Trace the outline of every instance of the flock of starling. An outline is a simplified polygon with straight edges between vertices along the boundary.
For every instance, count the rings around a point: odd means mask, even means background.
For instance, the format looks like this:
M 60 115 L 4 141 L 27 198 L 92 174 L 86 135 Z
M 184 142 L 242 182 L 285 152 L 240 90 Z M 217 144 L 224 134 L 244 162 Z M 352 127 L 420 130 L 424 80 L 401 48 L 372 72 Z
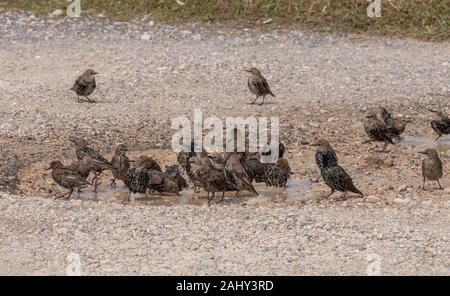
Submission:
M 267 186 L 278 187 L 285 187 L 292 173 L 288 160 L 284 156 L 286 149 L 282 143 L 279 144 L 279 159 L 274 163 L 261 162 L 261 153 L 237 152 L 207 153 L 203 148 L 201 152 L 194 152 L 194 141 L 191 145 L 191 152 L 180 152 L 177 156 L 177 164 L 165 167 L 164 173 L 156 160 L 147 156 L 141 156 L 135 160 L 130 160 L 126 154 L 128 150 L 126 144 L 121 144 L 116 147 L 114 155 L 110 161 L 89 145 L 85 139 L 77 138 L 73 140 L 76 150 L 77 160 L 67 166 L 58 161 L 53 161 L 50 165 L 54 181 L 59 185 L 70 190 L 61 197 L 70 198 L 74 190 L 93 186 L 96 193 L 100 174 L 110 169 L 113 176 L 110 185 L 116 187 L 116 180 L 121 180 L 129 190 L 128 199 L 132 193 L 146 194 L 151 193 L 169 193 L 179 195 L 179 192 L 188 187 L 188 183 L 183 176 L 184 172 L 194 188 L 193 197 L 201 188 L 208 194 L 208 205 L 216 197 L 216 193 L 222 193 L 219 202 L 223 201 L 225 192 L 235 192 L 237 197 L 241 192 L 246 191 L 259 196 L 252 183 L 263 183 Z M 363 193 L 355 186 L 352 179 L 339 164 L 337 154 L 326 139 L 321 138 L 309 145 L 318 147 L 315 156 L 316 163 L 324 182 L 331 190 L 330 196 L 337 191 L 342 192 L 345 197 L 349 191 L 362 197 Z M 369 139 L 365 142 L 384 142 L 383 153 L 388 146 L 401 141 L 401 135 L 410 121 L 402 118 L 395 118 L 385 107 L 379 107 L 378 111 L 371 111 L 366 114 L 364 121 L 364 129 Z M 442 163 L 435 148 L 419 152 L 427 156 L 422 162 L 423 190 L 427 180 L 437 182 L 441 190 L 439 179 L 443 176 Z M 267 95 L 275 96 L 271 90 L 267 81 L 255 67 L 245 71 L 249 73 L 248 86 L 250 90 L 257 97 L 249 104 L 253 104 L 262 96 L 261 106 Z M 94 102 L 88 96 L 92 94 L 96 88 L 95 76 L 97 72 L 89 69 L 78 78 L 71 89 L 77 94 L 78 102 L 82 102 L 80 97 L 84 97 L 90 102 Z M 431 122 L 431 127 L 438 135 L 437 140 L 443 135 L 450 134 L 450 118 L 440 111 L 430 110 L 436 116 Z M 88 182 L 88 177 L 92 172 L 93 178 Z

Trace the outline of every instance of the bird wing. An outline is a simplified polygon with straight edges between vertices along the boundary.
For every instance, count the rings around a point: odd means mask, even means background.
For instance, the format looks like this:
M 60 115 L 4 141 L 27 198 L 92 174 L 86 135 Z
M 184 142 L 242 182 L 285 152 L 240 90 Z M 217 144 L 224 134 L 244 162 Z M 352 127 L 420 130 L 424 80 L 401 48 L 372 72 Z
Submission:
M 259 93 L 267 93 L 272 95 L 275 96 L 272 92 L 269 85 L 267 81 L 264 77 L 261 76 L 253 80 L 252 82 L 256 88 L 257 88 Z
M 339 182 L 338 183 L 342 186 L 341 190 L 349 191 L 363 195 L 362 194 L 355 186 L 352 179 L 344 169 L 340 166 L 336 166 L 332 168 L 334 175 Z

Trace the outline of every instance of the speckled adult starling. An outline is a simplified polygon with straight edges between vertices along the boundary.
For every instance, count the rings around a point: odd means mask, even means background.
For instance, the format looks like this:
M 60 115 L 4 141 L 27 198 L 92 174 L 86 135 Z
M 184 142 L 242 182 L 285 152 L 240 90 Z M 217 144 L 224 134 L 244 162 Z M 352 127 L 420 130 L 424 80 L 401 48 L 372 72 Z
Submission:
M 99 74 L 97 72 L 91 69 L 88 69 L 76 80 L 73 86 L 70 90 L 72 90 L 76 93 L 78 98 L 78 102 L 81 102 L 80 96 L 84 97 L 90 102 L 96 102 L 92 100 L 87 97 L 92 94 L 96 88 L 95 74 Z
M 93 148 L 89 147 L 88 144 L 87 140 L 83 138 L 75 138 L 73 141 L 75 145 L 76 149 L 76 153 L 78 160 L 82 160 L 86 157 L 89 157 L 93 159 L 106 164 L 111 165 L 111 163 L 97 151 Z
M 331 189 L 331 193 L 327 197 L 327 198 L 333 194 L 336 191 L 344 192 L 344 196 L 346 196 L 347 192 L 352 192 L 358 194 L 362 197 L 363 193 L 355 187 L 351 178 L 345 171 L 341 166 L 337 165 L 335 166 L 325 167 L 321 172 L 322 177 L 324 181 Z
M 271 165 L 271 167 L 267 174 L 266 181 L 266 185 L 270 186 L 279 187 L 285 187 L 290 177 L 291 173 L 291 169 L 289 165 L 288 160 L 284 158 L 280 158 L 275 165 Z
M 78 188 L 79 189 L 92 184 L 85 180 L 81 178 L 77 171 L 64 166 L 60 161 L 52 161 L 50 167 L 46 170 L 52 170 L 52 177 L 55 182 L 60 186 L 69 190 L 70 191 L 58 198 L 65 198 L 69 199 L 73 192 L 74 188 Z
M 256 98 L 249 104 L 254 104 L 260 96 L 261 98 L 262 96 L 262 102 L 258 105 L 262 105 L 264 104 L 265 96 L 268 95 L 275 97 L 275 96 L 271 90 L 267 81 L 261 74 L 261 72 L 256 68 L 253 67 L 245 71 L 249 73 L 250 73 L 250 77 L 248 79 L 248 86 L 251 92 L 256 95 Z
M 442 189 L 439 179 L 443 177 L 443 166 L 438 154 L 438 152 L 434 149 L 427 149 L 424 151 L 419 152 L 428 156 L 422 162 L 423 189 L 425 189 L 425 184 L 426 180 L 437 181 L 438 185 L 439 185 L 439 189 Z
M 94 192 L 97 192 L 98 180 L 99 176 L 104 172 L 102 171 L 110 170 L 113 168 L 111 164 L 100 161 L 92 158 L 88 156 L 86 156 L 82 160 L 94 175 L 92 182 L 94 185 Z
M 378 109 L 379 109 L 380 116 L 384 124 L 386 125 L 387 131 L 391 138 L 396 139 L 397 141 L 401 140 L 401 134 L 405 131 L 407 123 L 411 123 L 411 121 L 407 119 L 399 118 L 394 118 L 390 112 L 385 108 L 380 106 Z
M 317 140 L 317 141 L 310 144 L 312 146 L 318 146 L 318 148 L 315 155 L 315 159 L 316 163 L 320 170 L 321 170 L 326 167 L 329 167 L 338 165 L 338 160 L 336 152 L 334 150 L 326 139 L 321 138 Z
M 437 141 L 442 135 L 446 135 L 450 134 L 450 120 L 448 116 L 442 112 L 441 111 L 429 110 L 429 111 L 434 113 L 436 114 L 435 118 L 431 121 L 431 126 L 433 129 L 438 135 L 438 136 L 435 140 Z
M 369 112 L 366 117 L 366 119 L 364 122 L 364 129 L 366 133 L 369 137 L 371 141 L 377 141 L 384 142 L 385 144 L 383 148 L 384 152 L 389 143 L 390 144 L 394 145 L 393 140 L 392 142 L 392 137 L 389 133 L 386 126 L 383 122 L 378 119 L 375 112 Z
M 129 169 L 129 170 L 125 179 L 124 182 L 127 187 L 129 191 L 128 198 L 130 200 L 131 193 L 139 193 L 144 194 L 147 198 L 147 192 L 148 184 L 150 179 L 149 175 L 147 171 L 144 167 L 140 166 L 133 168 Z
M 84 161 L 80 160 L 76 160 L 71 163 L 68 168 L 73 170 L 77 171 L 80 178 L 86 180 L 88 177 L 91 171 Z
M 111 186 L 115 186 L 116 184 L 115 180 L 118 179 L 124 181 L 127 175 L 128 171 L 130 167 L 130 161 L 126 154 L 128 150 L 127 146 L 124 144 L 119 144 L 116 148 L 115 153 L 111 161 L 113 178 L 111 182 Z
M 228 182 L 232 184 L 239 192 L 245 190 L 249 191 L 253 193 L 259 197 L 259 193 L 256 191 L 251 182 L 251 179 L 243 166 L 241 162 L 241 155 L 235 152 L 230 153 L 226 163 L 224 172 L 227 178 Z

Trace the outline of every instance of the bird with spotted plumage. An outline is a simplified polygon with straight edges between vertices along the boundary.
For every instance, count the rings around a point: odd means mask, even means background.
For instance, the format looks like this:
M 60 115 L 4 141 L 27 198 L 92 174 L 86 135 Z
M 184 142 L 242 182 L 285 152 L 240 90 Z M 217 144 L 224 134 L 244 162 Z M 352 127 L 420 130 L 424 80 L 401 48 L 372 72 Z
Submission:
M 292 173 L 291 170 L 288 160 L 285 158 L 279 158 L 275 165 L 271 164 L 269 164 L 269 169 L 266 176 L 266 185 L 268 186 L 279 187 L 285 187 Z
M 262 76 L 261 71 L 254 67 L 251 68 L 247 70 L 243 70 L 248 73 L 249 73 L 248 84 L 248 86 L 251 92 L 256 95 L 256 98 L 250 103 L 248 104 L 255 104 L 259 97 L 262 97 L 262 101 L 258 104 L 263 106 L 265 98 L 268 95 L 275 97 L 275 94 L 272 92 L 270 87 L 266 79 Z
M 431 110 L 432 109 L 428 110 L 436 115 L 434 117 L 431 122 L 431 126 L 434 131 L 438 134 L 438 137 L 434 140 L 436 141 L 442 137 L 443 135 L 447 135 L 450 134 L 450 118 L 445 114 L 441 111 Z
M 147 198 L 147 191 L 150 178 L 146 168 L 142 166 L 135 166 L 137 167 L 130 168 L 127 173 L 127 175 L 124 181 L 125 184 L 128 189 L 128 201 L 130 200 L 131 194 L 132 193 L 136 194 L 137 193 L 144 194 Z
M 111 161 L 113 178 L 110 185 L 115 187 L 116 185 L 116 179 L 123 181 L 124 181 L 127 175 L 128 171 L 130 167 L 130 160 L 127 156 L 126 154 L 128 150 L 128 149 L 127 145 L 123 144 L 118 144 L 115 150 L 115 153 Z
M 61 161 L 52 161 L 50 165 L 46 170 L 52 170 L 51 174 L 53 179 L 55 183 L 64 188 L 69 189 L 69 191 L 58 198 L 65 198 L 69 199 L 73 192 L 74 188 L 79 188 L 77 189 L 83 188 L 92 184 L 81 177 L 78 171 L 68 167 L 64 166 Z
M 224 169 L 225 175 L 229 183 L 233 185 L 237 189 L 238 193 L 245 190 L 251 192 L 257 196 L 260 194 L 257 192 L 252 184 L 252 181 L 244 167 L 241 162 L 241 158 L 243 157 L 243 153 L 234 152 L 230 152 L 228 156 L 224 158 L 226 162 Z
M 439 157 L 437 150 L 433 149 L 427 149 L 423 151 L 418 152 L 427 156 L 422 162 L 422 168 L 423 184 L 422 189 L 425 190 L 425 186 L 426 180 L 432 181 L 436 181 L 439 185 L 439 189 L 442 189 L 439 179 L 443 178 L 443 166 L 442 162 Z
M 370 139 L 370 140 L 365 142 L 373 142 L 371 141 L 380 142 L 384 142 L 385 144 L 383 148 L 383 152 L 386 152 L 386 147 L 390 144 L 394 145 L 392 140 L 392 136 L 389 132 L 386 126 L 382 121 L 378 119 L 375 112 L 369 112 L 366 116 L 364 123 L 364 128 L 365 132 Z
M 108 165 L 112 164 L 103 156 L 96 150 L 94 148 L 90 147 L 88 141 L 83 138 L 79 137 L 72 140 L 71 141 L 75 144 L 76 152 L 76 153 L 78 160 L 82 160 L 86 157 L 89 157 L 100 162 L 104 163 Z
M 320 170 L 322 178 L 327 186 L 331 189 L 331 193 L 327 197 L 327 198 L 331 196 L 336 191 L 343 192 L 344 198 L 348 192 L 356 193 L 362 197 L 363 193 L 355 186 L 352 179 L 342 167 L 338 163 L 336 154 L 329 144 L 328 140 L 322 139 L 317 140 L 318 146 L 318 150 L 316 153 L 316 162 Z
M 98 73 L 92 69 L 88 69 L 76 80 L 74 84 L 70 90 L 72 90 L 76 93 L 78 102 L 82 102 L 82 101 L 79 96 L 84 97 L 89 101 L 87 102 L 91 102 L 92 103 L 96 101 L 90 99 L 88 96 L 92 94 L 95 90 L 97 86 L 96 82 L 95 77 Z

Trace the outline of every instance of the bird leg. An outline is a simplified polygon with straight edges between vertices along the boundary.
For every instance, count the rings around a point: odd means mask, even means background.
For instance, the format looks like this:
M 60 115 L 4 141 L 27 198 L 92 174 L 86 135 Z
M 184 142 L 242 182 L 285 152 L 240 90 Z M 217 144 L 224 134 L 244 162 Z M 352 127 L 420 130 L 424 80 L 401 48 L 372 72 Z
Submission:
M 110 186 L 116 188 L 116 181 L 115 180 L 117 179 L 114 178 L 112 179 L 111 180 Z
M 210 196 L 210 192 L 208 192 L 208 206 L 210 206 L 211 201 L 215 198 L 215 192 L 212 192 L 211 199 L 209 196 Z
M 250 103 L 247 104 L 255 104 L 255 103 L 259 97 L 260 96 L 256 96 L 256 98 Z
M 440 133 L 437 138 L 434 140 L 436 141 L 441 138 L 442 135 Z
M 192 198 L 193 200 L 195 197 L 195 193 L 197 192 L 197 188 L 195 185 L 194 188 Z
M 333 189 L 332 189 L 330 194 L 325 197 L 326 199 L 330 197 L 330 196 L 334 194 L 335 190 Z
M 88 102 L 93 103 L 96 101 L 89 99 L 89 97 L 87 96 L 84 97 L 88 100 Z
M 424 176 L 423 180 L 423 184 L 422 189 L 425 190 L 427 190 L 425 188 L 425 184 L 426 180 Z
M 79 96 L 77 94 L 77 99 L 78 103 L 81 103 L 82 102 Z
M 443 189 L 439 181 L 439 179 L 437 179 L 438 185 L 439 185 L 439 189 L 442 190 Z
M 264 95 L 262 101 L 259 105 L 263 105 L 264 103 L 265 97 Z
M 221 198 L 220 201 L 217 202 L 217 204 L 221 203 L 222 201 L 223 203 L 225 191 L 224 190 Z
M 70 189 L 70 190 L 61 196 L 57 197 L 56 198 L 56 199 L 60 199 L 64 198 L 66 199 L 70 199 L 71 194 L 73 193 L 73 188 Z M 66 196 L 67 194 L 67 198 Z

